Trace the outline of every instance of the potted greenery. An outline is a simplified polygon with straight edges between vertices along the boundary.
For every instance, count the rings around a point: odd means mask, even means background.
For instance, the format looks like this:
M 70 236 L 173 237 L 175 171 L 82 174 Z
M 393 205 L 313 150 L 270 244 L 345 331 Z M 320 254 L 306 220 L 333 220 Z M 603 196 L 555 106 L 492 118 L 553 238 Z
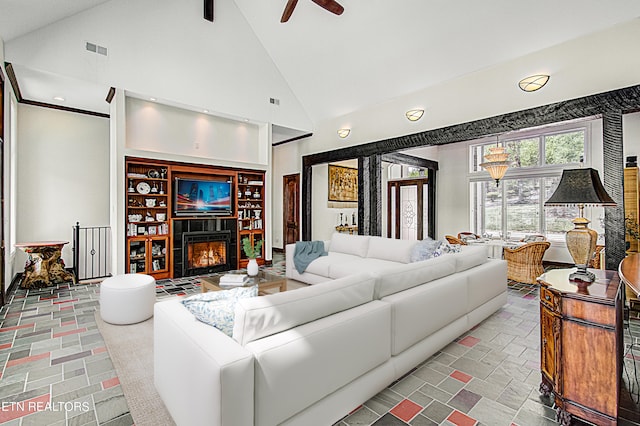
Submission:
M 250 276 L 254 276 L 258 274 L 259 268 L 256 259 L 261 253 L 263 243 L 262 239 L 257 241 L 254 247 L 251 243 L 250 238 L 246 237 L 242 239 L 242 244 L 243 250 L 245 254 L 249 259 L 247 266 L 247 274 Z

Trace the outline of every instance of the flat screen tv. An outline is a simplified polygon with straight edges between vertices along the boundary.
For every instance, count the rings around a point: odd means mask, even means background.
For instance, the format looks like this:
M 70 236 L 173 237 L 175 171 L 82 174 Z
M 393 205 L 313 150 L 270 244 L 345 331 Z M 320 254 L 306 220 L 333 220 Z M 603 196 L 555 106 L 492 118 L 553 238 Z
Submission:
M 199 179 L 176 178 L 174 192 L 174 213 L 179 216 L 202 215 L 232 215 L 231 194 L 231 182 Z

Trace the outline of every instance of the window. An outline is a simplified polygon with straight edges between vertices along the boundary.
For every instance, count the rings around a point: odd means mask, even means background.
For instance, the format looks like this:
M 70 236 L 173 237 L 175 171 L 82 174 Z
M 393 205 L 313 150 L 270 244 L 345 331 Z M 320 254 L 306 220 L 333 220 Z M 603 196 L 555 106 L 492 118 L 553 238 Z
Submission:
M 550 240 L 562 240 L 565 232 L 573 227 L 571 220 L 579 215 L 577 207 L 544 207 L 544 203 L 556 189 L 563 169 L 578 166 L 586 151 L 589 133 L 587 125 L 564 126 L 535 131 L 522 132 L 506 136 L 472 145 L 470 149 L 470 174 L 472 217 L 472 228 L 476 233 L 496 237 L 519 239 L 528 234 L 544 234 Z M 479 166 L 488 148 L 497 144 L 505 145 L 512 165 L 498 186 Z

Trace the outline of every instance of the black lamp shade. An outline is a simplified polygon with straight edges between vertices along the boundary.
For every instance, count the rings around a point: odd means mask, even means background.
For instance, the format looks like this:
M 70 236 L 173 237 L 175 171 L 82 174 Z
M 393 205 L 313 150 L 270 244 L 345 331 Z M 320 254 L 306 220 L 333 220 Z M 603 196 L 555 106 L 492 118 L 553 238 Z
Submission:
M 581 168 L 564 170 L 559 184 L 552 196 L 545 202 L 545 206 L 551 206 L 572 205 L 577 204 L 599 206 L 616 206 L 615 201 L 609 196 L 600 180 L 598 171 L 592 168 Z

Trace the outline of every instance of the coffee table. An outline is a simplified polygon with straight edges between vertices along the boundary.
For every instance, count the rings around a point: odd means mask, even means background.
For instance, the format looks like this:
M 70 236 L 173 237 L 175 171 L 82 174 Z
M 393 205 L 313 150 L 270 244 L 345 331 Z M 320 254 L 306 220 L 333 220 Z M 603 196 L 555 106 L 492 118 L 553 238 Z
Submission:
M 287 290 L 287 281 L 286 277 L 281 276 L 261 270 L 255 277 L 251 277 L 241 286 L 249 287 L 257 284 L 259 293 L 261 295 L 268 294 L 264 291 L 275 288 L 279 288 L 280 293 Z M 226 273 L 242 273 L 242 271 L 227 271 L 227 272 L 205 277 L 200 277 L 202 294 L 208 291 L 217 291 L 234 288 L 234 286 L 220 286 L 220 278 Z

